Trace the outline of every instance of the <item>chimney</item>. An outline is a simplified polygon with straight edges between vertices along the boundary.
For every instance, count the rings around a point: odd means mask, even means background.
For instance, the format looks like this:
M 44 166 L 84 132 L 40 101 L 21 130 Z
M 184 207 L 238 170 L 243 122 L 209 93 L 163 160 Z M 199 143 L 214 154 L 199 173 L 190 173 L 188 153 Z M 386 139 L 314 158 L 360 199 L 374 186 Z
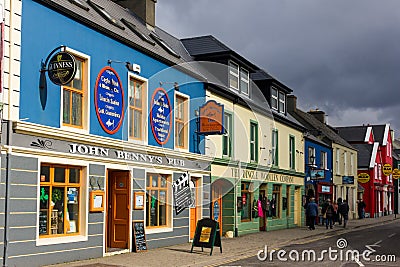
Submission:
M 288 95 L 287 98 L 287 111 L 290 112 L 288 113 L 293 112 L 297 110 L 297 97 L 294 95 Z
M 157 1 L 158 0 L 113 0 L 119 5 L 128 9 L 134 13 L 144 21 L 149 28 L 153 29 L 155 26 L 155 5 Z
M 326 123 L 325 116 L 325 112 L 317 109 L 315 110 L 310 110 L 308 113 L 314 116 L 314 118 L 315 118 L 321 122 L 325 124 Z

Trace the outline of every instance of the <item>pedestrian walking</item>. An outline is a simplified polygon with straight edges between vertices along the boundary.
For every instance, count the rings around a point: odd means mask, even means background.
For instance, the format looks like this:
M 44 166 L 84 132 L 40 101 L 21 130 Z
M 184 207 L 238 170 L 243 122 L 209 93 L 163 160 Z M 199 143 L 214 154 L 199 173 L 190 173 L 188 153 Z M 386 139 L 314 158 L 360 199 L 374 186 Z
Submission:
M 311 230 L 315 230 L 315 221 L 316 217 L 318 214 L 318 207 L 316 203 L 315 202 L 315 198 L 311 198 L 310 201 L 307 206 L 306 211 L 306 215 L 308 218 L 308 224 L 309 224 L 308 228 Z
M 361 199 L 359 199 L 358 202 L 357 206 L 358 210 L 358 215 L 360 220 L 361 219 L 365 218 L 365 210 L 366 206 L 365 202 Z
M 338 222 L 339 213 L 338 212 L 338 205 L 336 201 L 334 201 L 333 203 L 334 213 L 333 220 L 333 224 L 334 226 L 336 222 Z
M 342 204 L 339 207 L 339 211 L 343 218 L 343 226 L 345 229 L 348 220 L 349 208 L 349 204 L 348 206 L 347 200 L 343 200 Z
M 341 205 L 343 201 L 341 197 L 340 196 L 337 200 L 338 208 L 337 216 L 339 226 L 340 225 L 342 224 L 342 216 L 340 212 L 339 211 L 340 205 Z
M 327 230 L 329 225 L 330 229 L 334 228 L 333 227 L 333 225 L 334 209 L 330 199 L 327 199 L 327 204 L 325 206 L 326 208 L 322 210 L 323 215 L 324 214 L 326 224 L 326 228 Z

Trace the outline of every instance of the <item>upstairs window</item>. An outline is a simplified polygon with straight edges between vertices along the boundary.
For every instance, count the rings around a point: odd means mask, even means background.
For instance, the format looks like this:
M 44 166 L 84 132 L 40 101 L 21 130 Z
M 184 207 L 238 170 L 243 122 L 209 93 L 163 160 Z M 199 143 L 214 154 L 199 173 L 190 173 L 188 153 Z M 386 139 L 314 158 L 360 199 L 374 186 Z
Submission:
M 272 148 L 271 153 L 272 159 L 272 163 L 274 166 L 278 166 L 278 130 L 274 129 L 273 131 L 272 129 Z
M 246 95 L 249 95 L 249 72 L 246 70 L 242 68 L 240 68 L 240 92 Z
M 271 88 L 271 108 L 275 110 L 278 110 L 278 90 L 276 88 L 272 87 Z
M 279 112 L 281 113 L 285 113 L 285 94 L 281 92 L 279 92 Z
M 229 84 L 230 88 L 237 90 L 239 89 L 239 66 L 235 63 L 231 61 L 229 63 Z
M 187 147 L 188 134 L 187 133 L 187 127 L 188 109 L 187 98 L 184 97 L 179 95 L 176 95 L 175 106 L 175 145 L 177 148 L 181 148 L 186 149 Z
M 129 134 L 130 138 L 138 140 L 143 140 L 144 132 L 144 126 L 143 128 L 144 122 L 143 118 L 144 112 L 144 103 L 145 87 L 145 83 L 134 78 L 130 76 L 129 87 Z
M 327 152 L 322 151 L 321 154 L 321 159 L 320 168 L 326 170 L 328 168 L 327 163 L 328 163 L 327 156 Z
M 68 84 L 63 86 L 63 100 L 62 121 L 64 126 L 69 126 L 79 128 L 83 128 L 83 117 L 84 113 L 83 111 L 85 100 L 86 90 L 85 88 L 87 83 L 85 74 L 87 67 L 87 62 L 82 58 L 75 56 L 76 64 L 77 68 L 75 76 L 73 80 Z
M 314 147 L 309 147 L 308 150 L 308 165 L 311 166 L 315 166 L 316 164 L 316 151 Z
M 289 165 L 290 169 L 294 170 L 295 168 L 295 138 L 294 136 L 290 136 L 289 139 Z
M 222 141 L 223 145 L 222 150 L 222 155 L 225 157 L 231 157 L 232 155 L 232 148 L 231 141 L 233 140 L 232 131 L 232 115 L 227 113 L 224 113 L 224 129 L 225 131 L 223 135 L 222 136 Z
M 258 124 L 255 122 L 251 122 L 250 125 L 250 161 L 257 162 L 258 160 Z

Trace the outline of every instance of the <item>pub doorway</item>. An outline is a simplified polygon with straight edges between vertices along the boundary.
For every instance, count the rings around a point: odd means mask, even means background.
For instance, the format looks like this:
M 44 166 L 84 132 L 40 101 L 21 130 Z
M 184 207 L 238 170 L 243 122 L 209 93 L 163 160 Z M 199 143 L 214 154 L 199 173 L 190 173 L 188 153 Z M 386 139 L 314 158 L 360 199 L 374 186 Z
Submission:
M 130 194 L 130 175 L 129 171 L 108 170 L 107 191 L 107 205 L 106 248 L 106 252 L 110 253 L 127 249 L 129 248 L 129 228 Z

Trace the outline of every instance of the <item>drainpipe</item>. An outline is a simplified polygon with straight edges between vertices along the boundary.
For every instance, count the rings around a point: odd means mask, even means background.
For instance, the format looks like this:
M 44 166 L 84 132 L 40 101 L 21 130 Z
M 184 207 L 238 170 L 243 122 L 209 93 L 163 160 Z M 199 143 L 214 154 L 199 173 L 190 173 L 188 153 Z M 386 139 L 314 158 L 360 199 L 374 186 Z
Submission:
M 6 142 L 7 146 L 6 163 L 5 190 L 5 194 L 4 215 L 5 213 L 4 222 L 4 237 L 3 244 L 4 242 L 3 251 L 3 267 L 7 267 L 8 265 L 8 255 L 9 233 L 9 205 L 10 207 L 9 200 L 10 184 L 9 180 L 11 171 L 10 169 L 10 165 L 11 147 L 11 133 L 12 129 L 11 125 L 12 125 L 11 121 L 7 121 L 7 138 Z

